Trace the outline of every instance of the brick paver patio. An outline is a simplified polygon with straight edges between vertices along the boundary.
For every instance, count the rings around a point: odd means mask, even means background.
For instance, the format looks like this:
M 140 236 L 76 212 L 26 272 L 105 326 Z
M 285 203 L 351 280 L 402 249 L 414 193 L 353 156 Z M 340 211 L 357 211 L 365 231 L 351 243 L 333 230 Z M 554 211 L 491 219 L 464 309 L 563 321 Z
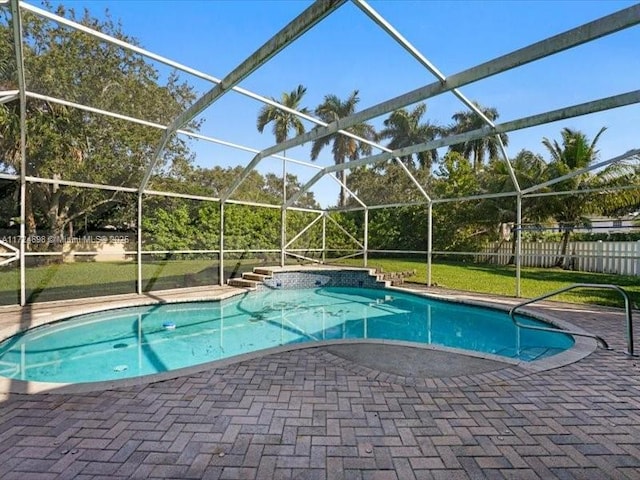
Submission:
M 611 340 L 614 351 L 599 350 L 577 363 L 539 373 L 528 373 L 512 378 L 487 375 L 437 382 L 419 381 L 375 371 L 336 356 L 323 347 L 276 354 L 162 382 L 88 394 L 9 394 L 0 405 L 0 478 L 5 480 L 129 478 L 258 479 L 501 479 L 640 479 L 640 370 L 638 358 L 626 358 L 621 315 L 579 310 L 566 312 L 566 318 Z

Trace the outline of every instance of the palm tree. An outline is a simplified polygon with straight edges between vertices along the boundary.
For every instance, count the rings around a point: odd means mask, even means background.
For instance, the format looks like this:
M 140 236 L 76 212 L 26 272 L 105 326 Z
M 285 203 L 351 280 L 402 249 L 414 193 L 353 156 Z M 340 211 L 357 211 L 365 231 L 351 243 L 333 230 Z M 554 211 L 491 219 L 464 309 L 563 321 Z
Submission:
M 474 170 L 478 171 L 484 162 L 485 153 L 488 153 L 489 158 L 494 158 L 498 155 L 499 142 L 495 135 L 491 135 L 486 137 L 461 143 L 450 147 L 451 150 L 461 153 L 468 159 L 473 160 Z M 458 134 L 482 128 L 487 125 L 483 120 L 475 111 L 460 111 L 451 116 L 455 123 L 449 130 L 449 134 Z M 495 108 L 484 108 L 476 102 L 472 102 L 490 121 L 494 121 L 500 116 Z M 508 145 L 508 136 L 503 133 L 499 136 L 505 146 Z
M 508 263 L 511 264 L 515 262 L 516 239 L 509 227 L 516 224 L 516 202 L 514 198 L 497 197 L 484 200 L 483 205 L 484 214 L 499 226 L 500 240 L 493 253 L 498 253 L 503 243 L 511 240 L 511 256 Z M 510 164 L 520 187 L 524 189 L 538 184 L 545 175 L 546 165 L 542 156 L 527 150 L 521 150 Z M 482 177 L 483 190 L 498 193 L 513 192 L 515 188 L 507 165 L 505 160 L 494 158 L 489 161 Z M 543 203 L 540 198 L 531 198 L 522 204 L 522 223 L 538 222 L 548 217 L 540 207 Z
M 370 145 L 337 132 L 315 140 L 311 150 L 311 159 L 316 161 L 322 149 L 332 143 L 332 149 L 335 165 L 343 164 L 347 160 L 352 161 L 356 160 L 362 155 L 370 155 L 372 150 Z M 346 100 L 342 100 L 333 94 L 326 95 L 323 102 L 315 110 L 316 115 L 326 123 L 331 123 L 345 117 L 353 115 L 359 101 L 358 90 L 354 90 Z M 362 138 L 373 139 L 377 136 L 374 127 L 366 123 L 362 123 L 346 128 L 345 130 Z M 346 169 L 335 173 L 342 183 L 339 199 L 339 206 L 346 206 Z
M 263 133 L 265 126 L 272 122 L 273 133 L 277 143 L 281 143 L 287 140 L 290 131 L 294 130 L 297 136 L 303 134 L 305 130 L 304 126 L 299 116 L 272 105 L 264 105 L 259 112 L 257 120 L 257 128 L 260 133 Z M 299 108 L 302 99 L 306 92 L 306 88 L 302 85 L 298 85 L 298 87 L 290 92 L 284 92 L 279 103 L 289 108 L 305 114 L 309 113 L 307 107 Z
M 276 142 L 281 143 L 287 140 L 290 131 L 292 130 L 298 135 L 304 134 L 305 128 L 299 116 L 272 105 L 264 105 L 259 112 L 257 120 L 257 128 L 260 133 L 263 133 L 265 127 L 271 122 Z M 293 110 L 296 110 L 307 115 L 309 111 L 306 107 L 300 108 L 301 101 L 306 92 L 306 88 L 302 85 L 298 85 L 298 87 L 290 92 L 283 92 L 279 103 Z M 283 159 L 283 202 L 286 201 L 286 161 Z M 286 156 L 286 151 L 284 151 L 284 156 Z
M 420 103 L 411 112 L 404 109 L 400 109 L 393 112 L 384 122 L 384 128 L 377 136 L 383 139 L 389 138 L 391 139 L 387 147 L 393 150 L 433 140 L 443 133 L 443 129 L 430 123 L 419 123 L 422 117 L 426 111 L 427 107 L 425 103 Z M 436 149 L 420 152 L 416 154 L 418 164 L 423 168 L 430 172 L 433 162 L 438 161 L 438 154 Z M 408 155 L 401 158 L 405 163 L 414 165 L 414 160 L 412 155 Z
M 590 224 L 588 215 L 598 213 L 607 213 L 626 208 L 632 209 L 637 207 L 640 192 L 627 191 L 595 196 L 586 192 L 560 196 L 547 197 L 546 207 L 549 214 L 557 223 L 562 232 L 561 252 L 556 262 L 556 266 L 567 267 L 567 249 L 571 233 L 576 226 L 585 226 Z M 561 131 L 562 143 L 544 138 L 542 142 L 552 156 L 547 169 L 547 178 L 557 178 L 575 171 L 592 166 L 598 158 L 597 142 L 606 129 L 602 127 L 591 142 L 584 133 L 566 127 Z M 555 191 L 576 191 L 599 188 L 606 192 L 606 188 L 628 183 L 637 175 L 631 164 L 623 163 L 610 164 L 610 165 L 596 173 L 585 172 L 550 186 Z

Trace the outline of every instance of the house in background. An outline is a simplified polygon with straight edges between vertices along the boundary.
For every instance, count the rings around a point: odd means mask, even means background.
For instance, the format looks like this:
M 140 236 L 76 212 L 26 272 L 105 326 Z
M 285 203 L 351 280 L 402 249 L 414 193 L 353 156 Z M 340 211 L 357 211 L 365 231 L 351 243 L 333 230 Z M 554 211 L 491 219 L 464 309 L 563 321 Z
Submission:
M 611 233 L 629 233 L 637 231 L 640 231 L 640 210 L 623 216 L 615 217 L 594 216 L 588 218 L 591 222 L 591 227 L 586 227 L 576 228 L 573 232 L 580 233 Z

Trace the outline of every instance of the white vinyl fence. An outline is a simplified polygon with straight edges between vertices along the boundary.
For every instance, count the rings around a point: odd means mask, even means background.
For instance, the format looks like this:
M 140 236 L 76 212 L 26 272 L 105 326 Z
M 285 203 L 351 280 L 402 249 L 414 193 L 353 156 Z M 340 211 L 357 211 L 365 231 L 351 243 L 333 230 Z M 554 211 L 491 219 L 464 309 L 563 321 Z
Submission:
M 567 249 L 568 263 L 572 269 L 580 271 L 640 276 L 640 241 L 621 241 L 617 242 L 597 241 L 570 242 Z M 522 242 L 522 266 L 537 267 L 553 267 L 560 253 L 561 249 L 561 242 L 538 242 Z M 508 242 L 503 243 L 497 251 L 498 242 L 486 245 L 482 252 L 486 254 L 496 253 L 497 255 L 476 255 L 476 260 L 482 262 L 491 262 L 499 264 L 507 264 L 512 256 L 512 243 Z

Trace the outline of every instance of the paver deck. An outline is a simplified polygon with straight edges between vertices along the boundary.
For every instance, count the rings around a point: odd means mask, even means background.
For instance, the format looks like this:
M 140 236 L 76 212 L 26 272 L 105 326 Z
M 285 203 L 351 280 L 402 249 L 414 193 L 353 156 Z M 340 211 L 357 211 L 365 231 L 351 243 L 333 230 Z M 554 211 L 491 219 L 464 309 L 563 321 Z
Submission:
M 420 381 L 363 366 L 320 347 L 270 355 L 166 381 L 113 390 L 81 394 L 7 394 L 0 404 L 0 476 L 3 480 L 131 478 L 218 479 L 494 479 L 640 479 L 640 370 L 638 358 L 627 358 L 622 314 L 607 310 L 545 304 L 562 317 L 609 340 L 614 351 L 598 350 L 576 363 L 555 369 L 510 378 L 489 372 L 459 380 L 442 378 Z

